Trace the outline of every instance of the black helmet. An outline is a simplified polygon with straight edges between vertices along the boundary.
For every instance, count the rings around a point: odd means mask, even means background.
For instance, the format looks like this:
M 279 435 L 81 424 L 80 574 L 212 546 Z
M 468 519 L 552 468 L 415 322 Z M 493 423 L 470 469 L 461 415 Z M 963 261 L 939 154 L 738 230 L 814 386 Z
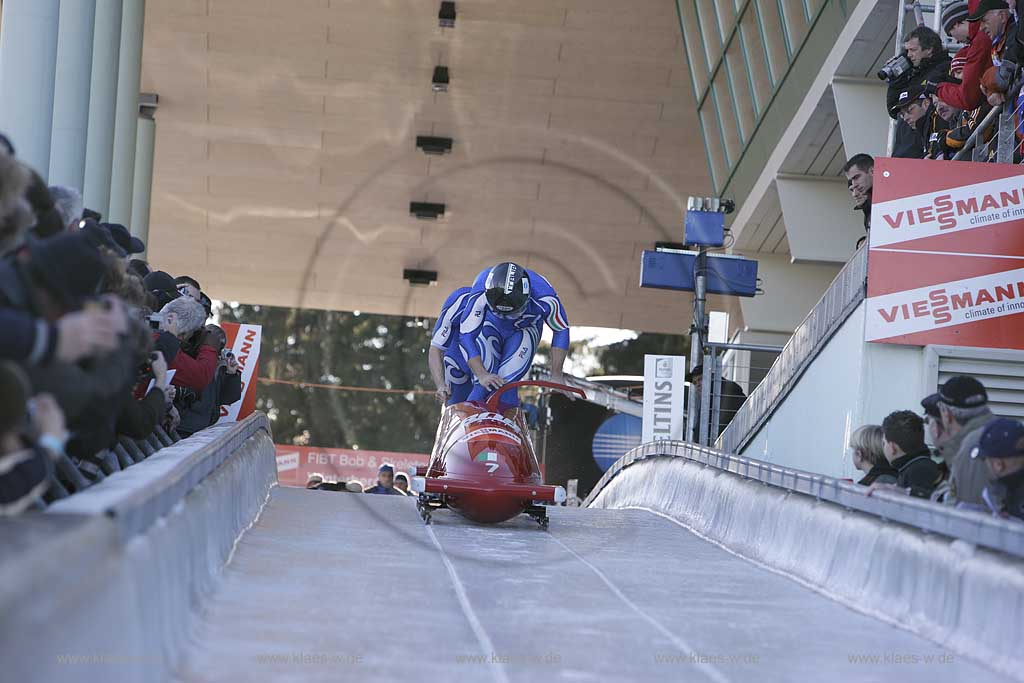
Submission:
M 525 269 L 517 264 L 509 262 L 505 262 L 497 265 L 491 269 L 486 279 L 485 292 L 486 299 L 491 310 L 503 317 L 515 318 L 522 314 L 529 302 L 531 291 L 529 278 Z

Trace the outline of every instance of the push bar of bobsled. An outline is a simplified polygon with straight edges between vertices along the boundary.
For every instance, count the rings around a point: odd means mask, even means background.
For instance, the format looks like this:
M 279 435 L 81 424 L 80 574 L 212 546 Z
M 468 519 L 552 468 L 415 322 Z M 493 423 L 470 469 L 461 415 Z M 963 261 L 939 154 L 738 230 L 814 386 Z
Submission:
M 541 501 L 553 503 L 563 503 L 566 499 L 566 493 L 564 488 L 560 486 L 537 485 L 514 483 L 500 483 L 490 486 L 483 486 L 475 482 L 463 482 L 456 480 L 417 476 L 410 481 L 410 488 L 417 493 L 428 493 L 454 495 L 478 495 L 482 494 L 534 501 Z
M 526 380 L 509 383 L 504 385 L 495 392 L 488 400 L 486 406 L 489 411 L 493 412 L 497 412 L 500 406 L 500 397 L 506 392 L 520 387 L 529 386 L 545 387 L 568 393 L 577 395 L 583 399 L 587 398 L 586 392 L 577 388 L 552 382 L 539 380 Z

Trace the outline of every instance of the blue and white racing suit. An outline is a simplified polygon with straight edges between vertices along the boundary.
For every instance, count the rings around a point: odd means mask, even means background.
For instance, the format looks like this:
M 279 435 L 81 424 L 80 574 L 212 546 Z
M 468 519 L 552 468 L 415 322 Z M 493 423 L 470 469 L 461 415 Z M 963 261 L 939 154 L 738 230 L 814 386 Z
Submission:
M 499 316 L 488 307 L 484 293 L 489 268 L 476 277 L 470 298 L 465 302 L 460 329 L 459 345 L 467 361 L 478 356 L 487 372 L 499 375 L 509 383 L 524 379 L 531 367 L 545 324 L 553 331 L 552 347 L 568 350 L 570 340 L 568 318 L 555 290 L 545 278 L 530 270 L 526 270 L 531 286 L 531 298 L 525 310 L 519 317 L 512 319 Z M 483 401 L 493 392 L 479 385 L 471 374 L 473 388 L 468 400 Z M 510 392 L 502 396 L 502 407 L 514 407 L 519 405 L 518 392 Z
M 472 389 L 472 375 L 458 342 L 460 325 L 465 304 L 471 297 L 471 288 L 463 287 L 454 291 L 443 304 L 440 315 L 436 321 L 430 345 L 444 351 L 443 363 L 446 383 L 450 391 L 450 398 L 445 405 L 452 405 L 466 401 Z

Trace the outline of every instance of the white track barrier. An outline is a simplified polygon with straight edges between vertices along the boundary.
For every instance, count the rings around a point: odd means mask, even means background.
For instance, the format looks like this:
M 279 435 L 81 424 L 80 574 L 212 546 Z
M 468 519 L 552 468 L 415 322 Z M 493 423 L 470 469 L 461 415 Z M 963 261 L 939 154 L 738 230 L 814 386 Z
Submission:
M 0 652 L 5 681 L 95 681 L 99 683 L 171 680 L 174 667 L 189 646 L 194 610 L 211 594 L 239 536 L 255 521 L 276 479 L 276 460 L 265 416 L 256 415 L 239 424 L 217 426 L 164 449 L 144 461 L 50 507 L 46 512 L 3 521 L 0 537 L 6 540 L 0 571 Z
M 770 570 L 780 572 L 852 608 L 900 626 L 1009 675 L 1024 680 L 1024 655 L 1019 644 L 1024 640 L 1024 560 L 977 547 L 965 541 L 928 533 L 809 496 L 789 491 L 682 457 L 651 457 L 622 468 L 591 496 L 590 506 L 604 508 L 644 508 L 669 517 L 698 534 Z

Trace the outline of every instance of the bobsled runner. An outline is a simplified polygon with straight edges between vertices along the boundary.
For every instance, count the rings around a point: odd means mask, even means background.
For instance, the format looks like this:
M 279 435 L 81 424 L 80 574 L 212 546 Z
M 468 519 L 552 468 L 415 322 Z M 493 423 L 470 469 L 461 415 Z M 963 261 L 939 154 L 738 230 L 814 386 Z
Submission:
M 411 488 L 419 494 L 417 507 L 424 522 L 430 524 L 432 512 L 446 507 L 477 523 L 500 523 L 525 512 L 546 529 L 549 521 L 543 503 L 560 503 L 565 501 L 566 493 L 562 487 L 544 485 L 524 414 L 518 407 L 499 413 L 500 396 L 524 386 L 546 387 L 587 397 L 582 390 L 546 381 L 521 381 L 507 384 L 490 397 L 485 405 L 468 402 L 447 407 L 442 414 L 429 464 L 412 472 Z

